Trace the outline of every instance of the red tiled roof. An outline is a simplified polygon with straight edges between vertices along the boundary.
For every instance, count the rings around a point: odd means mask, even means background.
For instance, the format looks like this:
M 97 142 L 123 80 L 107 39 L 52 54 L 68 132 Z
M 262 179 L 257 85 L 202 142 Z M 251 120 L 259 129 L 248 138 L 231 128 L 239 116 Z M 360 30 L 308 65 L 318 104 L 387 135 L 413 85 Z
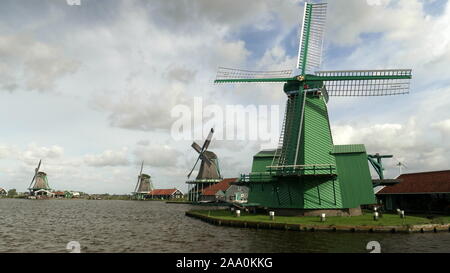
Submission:
M 174 194 L 177 190 L 178 189 L 155 189 L 151 191 L 147 194 L 152 195 L 170 195 Z
M 450 170 L 443 171 L 427 172 L 419 173 L 403 174 L 397 178 L 402 180 L 400 183 L 393 186 L 388 186 L 381 190 L 378 194 L 407 194 L 416 193 L 414 194 L 423 193 L 450 193 Z
M 237 180 L 237 178 L 227 178 L 229 179 L 225 179 L 218 183 L 204 189 L 203 188 L 202 195 L 216 195 L 216 193 L 220 190 L 225 191 L 231 186 L 230 183 L 238 181 Z
M 59 191 L 55 192 L 53 192 L 53 194 L 58 195 L 65 195 L 65 192 Z

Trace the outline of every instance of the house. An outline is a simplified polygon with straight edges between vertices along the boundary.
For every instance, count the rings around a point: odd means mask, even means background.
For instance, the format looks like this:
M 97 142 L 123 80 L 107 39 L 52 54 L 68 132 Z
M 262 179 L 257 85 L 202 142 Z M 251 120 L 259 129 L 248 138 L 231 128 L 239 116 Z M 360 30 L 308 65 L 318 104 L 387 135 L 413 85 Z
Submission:
M 179 190 L 175 188 L 173 189 L 155 189 L 149 192 L 148 193 L 145 197 L 147 198 L 156 199 L 165 199 L 163 200 L 178 199 L 183 198 L 183 193 Z
M 225 197 L 227 202 L 241 203 L 247 203 L 248 198 L 249 188 L 245 186 L 239 185 L 233 185 L 233 184 L 226 190 L 225 195 Z
M 65 192 L 61 191 L 54 191 L 56 192 L 52 192 L 54 198 L 65 198 L 66 196 Z
M 229 179 L 224 179 L 221 181 L 202 190 L 200 197 L 200 201 L 217 202 L 223 202 L 227 201 L 226 198 L 226 191 L 230 188 L 231 184 L 232 183 L 237 181 L 237 179 L 235 178 L 227 178 Z
M 0 196 L 6 196 L 7 195 L 7 191 L 5 189 L 1 188 L 0 189 Z
M 379 203 L 381 203 L 386 210 L 394 210 L 399 209 L 404 210 L 407 212 L 430 213 L 450 213 L 450 170 L 440 171 L 403 174 L 398 177 L 402 182 L 392 186 L 377 187 L 375 193 Z

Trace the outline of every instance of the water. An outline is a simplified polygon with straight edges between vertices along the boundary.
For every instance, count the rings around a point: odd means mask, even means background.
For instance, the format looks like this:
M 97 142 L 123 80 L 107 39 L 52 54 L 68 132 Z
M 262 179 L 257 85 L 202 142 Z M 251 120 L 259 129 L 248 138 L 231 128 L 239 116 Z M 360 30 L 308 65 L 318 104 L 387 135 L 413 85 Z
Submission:
M 30 200 L 0 199 L 0 252 L 67 252 L 66 246 L 69 241 L 78 241 L 81 246 L 81 252 L 155 252 L 229 252 L 233 253 L 244 252 L 269 253 L 288 252 L 368 252 L 365 247 L 369 241 L 380 241 L 382 252 L 450 252 L 450 233 L 408 234 L 391 234 L 302 232 L 270 230 L 260 230 L 214 226 L 185 216 L 183 212 L 195 206 L 178 204 L 168 204 L 161 202 L 117 201 L 97 200 Z

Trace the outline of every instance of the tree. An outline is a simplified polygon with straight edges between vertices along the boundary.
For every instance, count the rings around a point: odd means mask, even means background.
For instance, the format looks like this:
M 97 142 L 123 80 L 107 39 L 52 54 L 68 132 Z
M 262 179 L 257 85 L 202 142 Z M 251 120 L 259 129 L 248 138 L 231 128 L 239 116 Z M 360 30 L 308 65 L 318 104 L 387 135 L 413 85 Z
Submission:
M 12 189 L 8 190 L 7 196 L 10 197 L 16 196 L 17 194 L 17 193 L 16 189 Z

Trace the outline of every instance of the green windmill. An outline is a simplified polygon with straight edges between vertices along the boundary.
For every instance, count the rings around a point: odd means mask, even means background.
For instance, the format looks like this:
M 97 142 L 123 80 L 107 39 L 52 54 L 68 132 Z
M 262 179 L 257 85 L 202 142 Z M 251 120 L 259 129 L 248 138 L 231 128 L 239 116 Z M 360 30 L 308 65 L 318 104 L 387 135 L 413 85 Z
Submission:
M 291 70 L 260 72 L 219 67 L 215 83 L 254 83 L 279 82 L 284 84 L 284 91 L 288 97 L 283 125 L 278 148 L 274 150 L 264 150 L 254 156 L 251 174 L 241 176 L 240 183 L 249 187 L 249 206 L 284 209 L 300 209 L 304 214 L 311 210 L 335 210 L 337 215 L 343 215 L 343 211 L 349 214 L 358 214 L 360 205 L 375 203 L 365 145 L 333 145 L 327 106 L 330 96 L 384 96 L 405 94 L 409 92 L 411 69 L 351 71 L 315 71 L 320 67 L 327 6 L 327 3 L 315 4 L 305 3 L 304 16 L 299 47 L 298 68 L 300 75 L 293 76 Z

